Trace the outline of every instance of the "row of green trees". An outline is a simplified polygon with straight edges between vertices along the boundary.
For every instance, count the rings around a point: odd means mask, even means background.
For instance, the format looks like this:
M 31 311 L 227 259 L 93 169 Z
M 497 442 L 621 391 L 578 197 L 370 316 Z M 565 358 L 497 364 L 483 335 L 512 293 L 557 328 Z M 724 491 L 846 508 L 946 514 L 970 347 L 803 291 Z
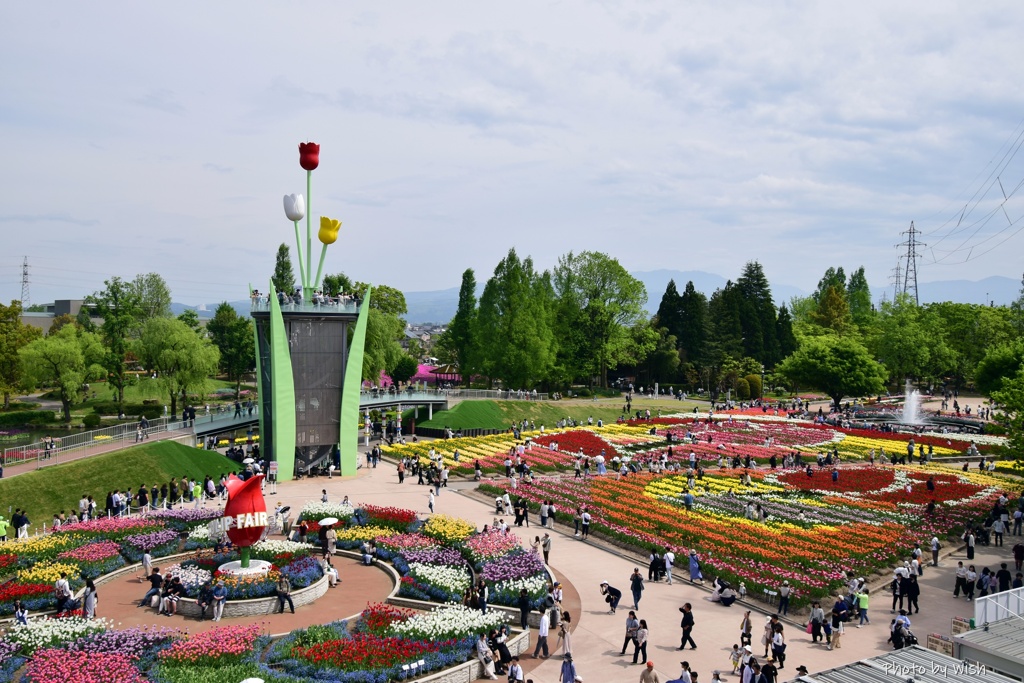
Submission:
M 538 271 L 529 257 L 521 259 L 513 248 L 499 263 L 477 302 L 475 272 L 470 268 L 463 273 L 457 312 L 434 349 L 440 359 L 457 365 L 465 383 L 477 374 L 510 388 L 559 387 L 581 380 L 607 387 L 609 371 L 624 363 L 636 363 L 655 349 L 659 335 L 643 312 L 647 297 L 644 285 L 626 272 L 616 259 L 597 252 L 570 253 L 561 257 L 553 271 Z

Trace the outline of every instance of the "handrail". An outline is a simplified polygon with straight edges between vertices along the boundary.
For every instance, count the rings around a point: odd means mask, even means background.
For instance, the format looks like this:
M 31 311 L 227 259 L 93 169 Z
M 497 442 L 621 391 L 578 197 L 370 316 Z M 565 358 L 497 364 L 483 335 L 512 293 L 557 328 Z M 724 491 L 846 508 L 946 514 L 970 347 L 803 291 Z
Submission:
M 83 432 L 78 432 L 54 438 L 55 446 L 47 450 L 45 442 L 41 441 L 4 449 L 0 465 L 7 466 L 19 464 L 36 460 L 39 467 L 60 463 L 62 455 L 88 447 L 110 443 L 119 443 L 122 448 L 129 439 L 136 441 L 147 439 L 150 435 L 181 429 L 190 423 L 168 418 L 158 418 L 148 422 L 146 427 L 142 427 L 142 422 L 131 422 Z

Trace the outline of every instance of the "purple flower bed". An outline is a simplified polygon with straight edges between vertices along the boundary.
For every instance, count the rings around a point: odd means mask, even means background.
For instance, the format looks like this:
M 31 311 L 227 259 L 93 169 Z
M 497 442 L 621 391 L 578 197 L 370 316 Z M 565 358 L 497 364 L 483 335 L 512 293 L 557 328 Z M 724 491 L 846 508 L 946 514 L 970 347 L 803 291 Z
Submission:
M 166 529 L 164 530 L 127 536 L 124 540 L 122 547 L 122 553 L 127 560 L 131 562 L 141 561 L 144 552 L 148 551 L 155 557 L 175 553 L 179 544 L 179 534 L 176 530 Z
M 416 563 L 438 565 L 463 566 L 467 564 L 465 560 L 457 549 L 449 548 L 428 548 L 430 549 L 411 550 L 401 553 L 408 564 Z
M 197 509 L 191 508 L 181 508 L 177 509 L 161 509 L 148 514 L 148 518 L 154 518 L 164 522 L 166 526 L 180 532 L 189 531 L 200 524 L 204 524 L 223 516 L 223 511 L 216 508 Z
M 485 563 L 480 574 L 486 582 L 494 582 L 531 577 L 545 572 L 545 567 L 541 559 L 533 553 L 520 552 L 507 555 Z
M 125 630 L 104 632 L 82 637 L 66 646 L 67 650 L 77 652 L 123 654 L 135 663 L 141 660 L 153 660 L 159 650 L 169 644 L 172 639 L 183 635 L 182 630 L 170 628 L 159 628 L 135 627 Z

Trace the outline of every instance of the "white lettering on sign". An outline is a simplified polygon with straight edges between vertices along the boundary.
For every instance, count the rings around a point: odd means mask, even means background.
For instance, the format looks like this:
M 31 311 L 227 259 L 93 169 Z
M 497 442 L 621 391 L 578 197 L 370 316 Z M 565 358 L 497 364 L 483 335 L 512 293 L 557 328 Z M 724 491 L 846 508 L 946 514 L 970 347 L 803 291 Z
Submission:
M 235 517 L 235 524 L 236 528 L 240 528 L 263 527 L 267 526 L 267 512 L 257 512 L 259 513 L 240 514 Z

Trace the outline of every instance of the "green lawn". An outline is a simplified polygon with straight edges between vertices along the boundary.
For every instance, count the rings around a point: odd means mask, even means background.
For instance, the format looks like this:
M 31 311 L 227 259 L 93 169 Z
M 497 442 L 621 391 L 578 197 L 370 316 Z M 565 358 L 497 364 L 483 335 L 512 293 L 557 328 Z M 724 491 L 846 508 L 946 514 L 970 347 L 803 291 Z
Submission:
M 541 401 L 463 400 L 447 411 L 434 412 L 433 419 L 426 420 L 426 411 L 421 408 L 417 425 L 430 428 L 474 429 L 478 428 L 505 429 L 514 421 L 531 420 L 538 426 L 542 424 L 549 428 L 553 427 L 558 420 L 568 417 L 584 422 L 591 417 L 613 423 L 620 415 L 625 400 L 619 399 Z M 662 414 L 691 411 L 696 403 L 692 401 L 676 401 L 669 399 L 634 399 L 632 406 L 633 411 L 650 409 L 654 416 L 660 408 Z
M 168 482 L 172 477 L 195 476 L 201 479 L 208 474 L 218 478 L 222 473 L 235 471 L 238 465 L 215 452 L 202 450 L 170 441 L 160 441 L 58 465 L 0 480 L 0 499 L 6 506 L 26 508 L 33 527 L 41 526 L 43 522 L 50 524 L 54 513 L 63 509 L 67 514 L 76 509 L 83 492 L 95 498 L 100 509 L 104 508 L 107 492 L 116 489 L 124 490 L 129 487 L 136 492 L 139 485 Z M 10 519 L 8 510 L 2 509 L 4 516 Z

